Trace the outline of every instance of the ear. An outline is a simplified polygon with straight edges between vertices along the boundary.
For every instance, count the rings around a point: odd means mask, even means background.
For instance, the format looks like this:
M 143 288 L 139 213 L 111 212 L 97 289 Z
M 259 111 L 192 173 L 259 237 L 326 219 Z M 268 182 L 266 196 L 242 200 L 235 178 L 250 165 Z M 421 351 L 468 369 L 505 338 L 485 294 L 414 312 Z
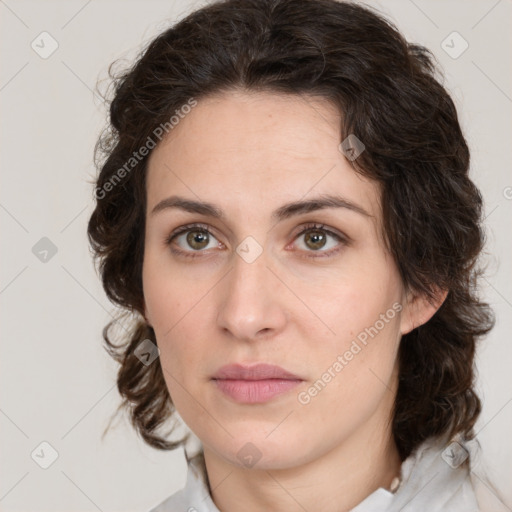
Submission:
M 401 335 L 407 334 L 418 327 L 427 323 L 441 306 L 447 297 L 448 291 L 437 288 L 432 299 L 423 294 L 408 294 L 406 299 L 401 317 Z
M 142 314 L 148 326 L 152 328 L 151 322 L 150 322 L 148 313 L 147 312 L 147 308 L 145 300 L 144 299 L 143 306 L 143 310 Z

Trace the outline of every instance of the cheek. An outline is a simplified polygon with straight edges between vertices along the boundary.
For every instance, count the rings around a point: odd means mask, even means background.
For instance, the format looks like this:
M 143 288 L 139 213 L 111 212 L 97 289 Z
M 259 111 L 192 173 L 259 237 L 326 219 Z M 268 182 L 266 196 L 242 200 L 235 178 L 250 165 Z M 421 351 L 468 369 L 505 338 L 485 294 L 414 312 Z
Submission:
M 383 258 L 369 262 L 356 262 L 335 282 L 323 287 L 323 293 L 312 296 L 311 309 L 320 312 L 321 321 L 331 330 L 316 346 L 312 358 L 314 370 L 312 377 L 314 388 L 306 392 L 305 400 L 317 401 L 318 412 L 321 418 L 322 410 L 330 410 L 331 405 L 342 415 L 349 411 L 357 416 L 363 416 L 373 410 L 392 381 L 400 338 L 401 282 L 394 266 Z M 314 339 L 314 331 L 311 327 L 309 338 Z
M 365 336 L 338 336 L 337 341 L 324 349 L 322 354 L 315 362 L 316 373 L 300 397 L 299 403 L 303 404 L 303 420 L 312 422 L 311 428 L 321 429 L 334 437 L 348 435 L 374 414 L 377 409 L 386 402 L 391 409 L 395 388 L 396 359 L 399 335 L 399 314 L 380 330 L 372 326 L 361 331 Z
M 156 264 L 150 253 L 145 259 L 143 269 L 143 288 L 145 304 L 145 313 L 148 321 L 154 329 L 157 343 L 160 353 L 160 359 L 168 385 L 174 386 L 173 380 L 170 376 L 180 379 L 181 362 L 187 354 L 179 342 L 182 338 L 178 335 L 181 325 L 186 318 L 187 297 L 185 288 L 180 291 L 180 283 L 166 275 L 165 266 Z
M 179 318 L 179 314 L 186 304 L 188 288 L 185 283 L 176 272 L 172 272 L 172 268 L 166 260 L 163 254 L 159 251 L 149 249 L 145 251 L 142 273 L 144 301 L 145 300 L 146 317 L 153 327 L 156 333 L 166 333 L 175 325 Z
M 151 246 L 145 251 L 142 274 L 143 286 L 143 291 L 148 319 L 156 326 L 160 328 L 165 324 L 168 330 L 182 318 L 190 314 L 194 315 L 198 306 L 203 304 L 209 291 L 215 284 L 218 277 L 214 266 L 209 264 L 187 266 L 178 264 L 174 261 L 167 248 L 158 248 L 155 241 L 146 243 Z
M 176 317 L 168 314 L 162 317 L 161 327 L 155 330 L 157 342 L 160 353 L 160 362 L 164 378 L 173 404 L 187 424 L 192 423 L 204 413 L 197 404 L 195 397 L 200 397 L 202 391 L 204 356 L 206 348 L 200 346 L 202 337 L 197 334 L 191 318 L 186 317 L 179 321 L 183 316 L 178 313 Z
M 400 280 L 394 268 L 382 265 L 382 261 L 366 265 L 359 262 L 351 267 L 347 265 L 334 279 L 322 282 L 322 286 L 313 290 L 306 284 L 302 285 L 302 289 L 296 294 L 307 297 L 307 303 L 311 310 L 315 312 L 323 324 L 329 328 L 326 339 L 328 345 L 339 345 L 335 348 L 342 348 L 347 341 L 356 337 L 378 323 L 377 327 L 379 331 L 383 329 L 382 319 L 384 314 L 385 325 L 395 318 L 397 313 L 396 309 L 401 300 L 401 289 Z

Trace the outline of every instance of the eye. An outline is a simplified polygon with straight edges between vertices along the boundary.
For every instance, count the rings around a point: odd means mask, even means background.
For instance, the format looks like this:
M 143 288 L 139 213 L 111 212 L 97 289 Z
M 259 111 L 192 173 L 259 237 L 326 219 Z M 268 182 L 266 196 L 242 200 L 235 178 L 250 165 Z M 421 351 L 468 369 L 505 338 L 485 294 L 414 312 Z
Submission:
M 329 256 L 339 251 L 343 246 L 348 244 L 347 238 L 328 229 L 326 229 L 324 225 L 315 224 L 311 224 L 305 226 L 295 237 L 300 240 L 302 236 L 303 243 L 298 245 L 300 249 L 310 253 L 313 252 L 321 253 L 321 255 L 308 254 L 307 257 L 322 257 Z M 333 239 L 336 241 L 329 244 L 329 238 Z
M 173 253 L 187 257 L 198 257 L 206 249 L 212 249 L 224 246 L 217 240 L 206 225 L 198 224 L 183 226 L 179 228 L 165 239 L 165 244 L 168 245 Z M 327 257 L 336 253 L 349 243 L 348 238 L 342 235 L 325 228 L 325 226 L 320 224 L 310 224 L 303 227 L 303 229 L 295 236 L 294 240 L 299 239 L 304 236 L 302 245 L 299 249 L 307 253 L 321 253 L 317 255 L 309 254 L 305 257 Z M 328 244 L 329 238 L 334 239 L 334 243 Z M 175 244 L 178 248 L 174 247 Z
M 183 226 L 166 238 L 165 243 L 171 247 L 171 251 L 180 254 L 190 257 L 200 256 L 192 253 L 197 253 L 204 252 L 203 249 L 209 249 L 217 247 L 223 244 L 219 243 L 206 226 L 198 224 L 193 225 Z M 172 248 L 172 244 L 176 240 L 179 249 Z

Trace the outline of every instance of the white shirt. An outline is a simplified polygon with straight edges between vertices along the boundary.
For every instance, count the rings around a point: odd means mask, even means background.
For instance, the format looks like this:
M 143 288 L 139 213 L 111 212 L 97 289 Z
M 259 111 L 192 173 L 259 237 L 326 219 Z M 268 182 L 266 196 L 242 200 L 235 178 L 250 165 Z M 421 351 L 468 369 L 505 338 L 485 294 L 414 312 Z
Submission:
M 350 512 L 436 512 L 440 511 L 459 512 L 497 512 L 503 510 L 498 499 L 487 496 L 476 478 L 472 474 L 467 464 L 462 463 L 466 457 L 472 462 L 479 448 L 478 442 L 473 440 L 464 444 L 459 440 L 456 444 L 444 443 L 436 439 L 424 441 L 401 465 L 401 483 L 395 493 L 383 488 L 377 489 L 354 508 Z M 204 469 L 191 462 L 188 467 L 187 479 L 185 487 L 165 500 L 149 512 L 221 512 L 213 502 L 204 479 Z M 481 495 L 477 502 L 477 494 Z

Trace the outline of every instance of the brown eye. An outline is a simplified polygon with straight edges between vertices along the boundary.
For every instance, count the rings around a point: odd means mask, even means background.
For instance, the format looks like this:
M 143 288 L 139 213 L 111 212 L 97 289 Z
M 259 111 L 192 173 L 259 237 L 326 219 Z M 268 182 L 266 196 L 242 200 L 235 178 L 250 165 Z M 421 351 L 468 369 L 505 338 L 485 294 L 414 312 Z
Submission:
M 305 253 L 305 256 L 314 258 L 319 257 L 325 257 L 332 256 L 344 247 L 349 244 L 349 239 L 343 235 L 336 233 L 322 225 L 313 224 L 305 226 L 300 233 L 296 234 L 296 240 L 295 245 L 300 251 Z
M 202 225 L 188 225 L 180 228 L 165 239 L 165 244 L 170 246 L 171 250 L 176 253 L 192 256 L 199 256 L 201 253 L 206 252 L 204 249 L 218 248 L 222 245 L 208 229 Z
M 199 250 L 203 249 L 208 245 L 209 241 L 209 233 L 205 231 L 192 230 L 187 233 L 186 240 L 188 245 L 195 250 Z
M 316 250 L 323 248 L 326 243 L 326 235 L 322 232 L 317 230 L 313 230 L 305 233 L 305 242 L 307 246 L 311 249 Z

